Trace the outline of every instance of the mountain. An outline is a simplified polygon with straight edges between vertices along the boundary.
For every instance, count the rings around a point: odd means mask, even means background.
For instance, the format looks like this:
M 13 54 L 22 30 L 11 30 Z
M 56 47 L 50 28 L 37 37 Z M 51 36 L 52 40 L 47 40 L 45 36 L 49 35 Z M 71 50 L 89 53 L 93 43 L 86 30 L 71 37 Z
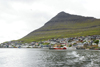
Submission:
M 21 39 L 19 40 L 27 42 L 36 41 L 40 41 L 49 39 L 54 38 L 60 38 L 71 37 L 80 36 L 95 35 L 100 35 L 100 29 L 99 31 L 100 27 L 100 19 L 97 19 L 93 17 L 87 17 L 76 15 L 69 14 L 64 12 L 61 12 L 59 13 L 54 17 L 46 23 L 45 22 L 44 26 L 34 31 L 33 31 Z

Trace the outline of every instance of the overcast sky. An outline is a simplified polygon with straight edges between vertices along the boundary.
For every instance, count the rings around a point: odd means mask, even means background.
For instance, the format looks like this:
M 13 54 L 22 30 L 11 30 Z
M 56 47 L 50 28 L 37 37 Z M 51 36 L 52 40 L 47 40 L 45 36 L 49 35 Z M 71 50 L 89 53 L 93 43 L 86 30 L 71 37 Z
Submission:
M 21 38 L 23 37 L 32 31 L 41 27 L 42 26 L 53 17 L 58 13 L 62 11 L 65 11 L 67 13 L 80 15 L 87 16 L 91 16 L 96 18 L 100 18 L 100 0 L 0 0 L 0 43 L 7 41 L 20 39 Z

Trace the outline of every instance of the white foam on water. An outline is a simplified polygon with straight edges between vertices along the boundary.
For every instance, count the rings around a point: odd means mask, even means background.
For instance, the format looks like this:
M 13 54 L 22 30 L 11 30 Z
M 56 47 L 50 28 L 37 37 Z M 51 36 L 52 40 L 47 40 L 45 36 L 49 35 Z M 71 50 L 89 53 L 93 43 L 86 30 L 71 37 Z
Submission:
M 86 57 L 83 56 L 79 57 L 79 60 L 84 60 L 85 58 Z
M 87 64 L 86 67 L 94 67 L 94 62 L 92 60 L 91 63 Z
M 73 51 L 72 54 L 73 55 L 76 57 L 79 57 L 79 53 L 78 55 L 76 51 Z

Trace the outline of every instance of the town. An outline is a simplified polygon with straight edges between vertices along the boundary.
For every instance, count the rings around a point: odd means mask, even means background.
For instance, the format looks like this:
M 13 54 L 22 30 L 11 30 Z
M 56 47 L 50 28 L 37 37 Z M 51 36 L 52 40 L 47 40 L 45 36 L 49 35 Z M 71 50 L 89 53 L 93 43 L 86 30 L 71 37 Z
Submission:
M 83 36 L 77 37 L 63 38 L 55 38 L 49 39 L 45 41 L 34 42 L 28 43 L 22 43 L 22 41 L 10 41 L 3 43 L 0 44 L 0 48 L 44 48 L 57 47 L 61 47 L 65 46 L 71 49 L 84 50 L 84 49 L 87 50 L 100 50 L 100 35 L 94 35 L 92 36 Z

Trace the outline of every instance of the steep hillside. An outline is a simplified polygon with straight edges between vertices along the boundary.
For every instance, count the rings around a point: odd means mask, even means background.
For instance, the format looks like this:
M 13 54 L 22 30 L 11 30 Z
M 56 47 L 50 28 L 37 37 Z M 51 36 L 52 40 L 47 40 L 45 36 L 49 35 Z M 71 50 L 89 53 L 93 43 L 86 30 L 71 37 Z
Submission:
M 21 39 L 20 40 L 27 42 L 36 41 L 40 41 L 53 38 L 58 38 L 71 37 L 80 36 L 95 35 L 100 35 L 100 29 L 99 31 L 100 27 L 100 19 L 98 19 L 91 17 L 87 17 L 75 15 L 73 15 L 63 12 L 61 12 L 59 13 L 49 21 L 42 27 L 34 31 L 33 31 Z

